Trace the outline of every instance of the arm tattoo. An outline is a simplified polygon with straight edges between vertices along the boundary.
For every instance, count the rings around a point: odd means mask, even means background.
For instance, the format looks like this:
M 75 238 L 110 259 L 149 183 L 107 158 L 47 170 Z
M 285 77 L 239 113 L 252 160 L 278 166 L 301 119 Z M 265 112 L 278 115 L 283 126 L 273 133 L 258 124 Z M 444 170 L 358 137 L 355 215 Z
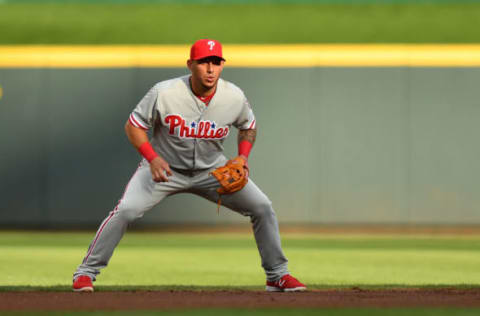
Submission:
M 245 140 L 249 142 L 253 145 L 255 141 L 256 137 L 257 131 L 256 129 L 248 129 L 246 130 L 239 130 L 238 133 L 238 143 L 239 143 L 243 140 Z

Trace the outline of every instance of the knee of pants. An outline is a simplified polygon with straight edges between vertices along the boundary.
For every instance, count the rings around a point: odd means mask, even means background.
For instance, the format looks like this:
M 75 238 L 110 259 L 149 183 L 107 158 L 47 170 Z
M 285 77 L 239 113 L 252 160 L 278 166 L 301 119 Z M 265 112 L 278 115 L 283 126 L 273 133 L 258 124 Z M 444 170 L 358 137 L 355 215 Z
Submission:
M 127 221 L 128 222 L 132 222 L 137 219 L 142 218 L 146 210 L 134 205 L 130 204 L 125 204 L 126 203 L 119 205 L 119 206 L 116 212 L 117 216 L 121 217 Z
M 251 211 L 253 217 L 260 218 L 270 218 L 275 217 L 275 213 L 272 206 L 272 202 L 270 200 L 266 199 L 262 199 L 261 201 L 255 204 Z

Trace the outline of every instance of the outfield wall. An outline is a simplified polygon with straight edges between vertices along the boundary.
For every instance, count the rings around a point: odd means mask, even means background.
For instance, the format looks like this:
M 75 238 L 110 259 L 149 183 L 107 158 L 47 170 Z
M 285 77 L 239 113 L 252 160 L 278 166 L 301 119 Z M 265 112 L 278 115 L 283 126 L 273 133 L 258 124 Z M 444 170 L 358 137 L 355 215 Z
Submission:
M 241 86 L 251 101 L 258 119 L 258 137 L 251 158 L 251 173 L 254 180 L 272 200 L 281 223 L 343 223 L 480 224 L 480 150 L 478 144 L 480 109 L 480 67 L 329 67 L 271 68 L 225 68 L 223 77 Z M 0 198 L 0 225 L 55 227 L 63 225 L 97 225 L 116 204 L 140 157 L 129 144 L 123 132 L 124 123 L 135 104 L 155 82 L 188 73 L 184 67 L 152 68 L 5 68 L 0 68 L 0 83 L 3 93 L 0 103 Z M 215 204 L 184 194 L 167 199 L 138 224 L 247 222 L 245 218 L 224 209 L 217 216 Z M 233 134 L 226 145 L 227 154 L 235 154 L 235 138 Z

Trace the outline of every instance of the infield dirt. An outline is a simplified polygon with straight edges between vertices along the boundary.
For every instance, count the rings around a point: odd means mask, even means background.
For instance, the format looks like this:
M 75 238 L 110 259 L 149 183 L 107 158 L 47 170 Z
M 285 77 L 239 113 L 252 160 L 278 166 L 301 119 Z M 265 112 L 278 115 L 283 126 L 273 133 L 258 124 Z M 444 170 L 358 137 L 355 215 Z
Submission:
M 368 290 L 359 289 L 339 290 L 313 290 L 300 293 L 272 293 L 261 291 L 234 291 L 230 290 L 220 291 L 142 291 L 82 293 L 64 292 L 6 292 L 0 293 L 0 310 L 6 311 L 33 310 L 139 310 L 193 308 L 230 307 L 234 308 L 279 307 L 480 307 L 480 289 L 446 289 Z

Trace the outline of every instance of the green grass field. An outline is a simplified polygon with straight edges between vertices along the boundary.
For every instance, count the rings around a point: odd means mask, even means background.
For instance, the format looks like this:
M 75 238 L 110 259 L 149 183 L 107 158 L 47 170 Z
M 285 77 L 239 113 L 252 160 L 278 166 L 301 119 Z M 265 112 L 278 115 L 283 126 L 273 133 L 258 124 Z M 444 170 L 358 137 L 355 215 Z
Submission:
M 480 42 L 480 29 L 477 24 L 480 19 L 480 3 L 411 4 L 299 4 L 227 4 L 213 5 L 140 3 L 136 4 L 38 3 L 0 4 L 0 44 L 171 44 L 190 43 L 199 38 L 211 37 L 227 43 L 473 43 Z
M 290 269 L 293 274 L 313 288 L 349 287 L 353 286 L 376 287 L 414 287 L 445 286 L 480 287 L 480 236 L 446 236 L 440 237 L 418 236 L 360 236 L 306 235 L 283 235 L 284 250 L 290 261 Z M 253 237 L 249 234 L 163 234 L 130 232 L 126 235 L 117 249 L 109 266 L 99 275 L 96 285 L 99 290 L 123 289 L 208 288 L 236 288 L 263 289 L 264 276 Z M 72 273 L 83 257 L 94 233 L 1 232 L 0 237 L 0 270 L 2 290 L 23 289 L 27 287 L 46 287 L 51 290 L 70 290 Z
M 356 286 L 364 288 L 416 288 L 445 287 L 480 288 L 480 236 L 377 235 L 283 234 L 284 250 L 289 259 L 291 272 L 312 289 L 346 288 Z M 128 232 L 114 254 L 109 266 L 99 275 L 96 285 L 97 291 L 116 290 L 180 290 L 241 289 L 262 290 L 264 286 L 264 277 L 254 240 L 251 234 L 192 234 Z M 90 232 L 65 233 L 61 232 L 7 232 L 0 232 L 0 291 L 42 290 L 47 291 L 70 291 L 72 273 L 81 260 L 94 233 Z M 384 315 L 388 316 L 415 315 L 478 315 L 480 308 L 404 308 L 284 309 L 265 309 L 209 309 L 154 311 L 135 311 L 135 315 L 143 316 L 158 315 L 328 315 L 336 316 L 357 315 Z M 0 312 L 1 315 L 29 316 L 34 315 L 126 315 L 132 312 Z

